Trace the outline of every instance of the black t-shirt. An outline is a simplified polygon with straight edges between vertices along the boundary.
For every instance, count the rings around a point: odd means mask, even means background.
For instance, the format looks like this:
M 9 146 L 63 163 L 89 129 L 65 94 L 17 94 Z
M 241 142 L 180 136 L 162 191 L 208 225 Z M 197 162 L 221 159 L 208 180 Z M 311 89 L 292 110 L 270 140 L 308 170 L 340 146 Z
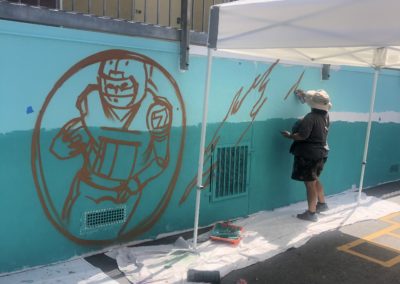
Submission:
M 327 157 L 329 149 L 327 142 L 327 138 L 329 126 L 330 125 L 328 112 L 321 110 L 316 109 L 312 109 L 312 111 L 305 116 L 302 120 L 297 121 L 293 127 L 292 132 L 297 133 L 306 140 L 298 140 L 293 142 L 290 151 L 293 155 L 302 157 L 310 159 L 318 159 Z

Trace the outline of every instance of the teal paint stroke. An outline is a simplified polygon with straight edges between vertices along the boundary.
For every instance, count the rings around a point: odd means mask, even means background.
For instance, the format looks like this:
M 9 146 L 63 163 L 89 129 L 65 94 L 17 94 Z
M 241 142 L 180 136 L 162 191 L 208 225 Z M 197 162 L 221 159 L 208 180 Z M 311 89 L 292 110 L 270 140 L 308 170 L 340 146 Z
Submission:
M 303 183 L 291 180 L 290 178 L 292 167 L 293 156 L 289 153 L 290 141 L 282 138 L 278 130 L 290 129 L 295 120 L 291 119 L 284 120 L 280 119 L 273 119 L 262 122 L 258 122 L 254 124 L 254 141 L 255 154 L 252 161 L 252 189 L 250 197 L 250 212 L 253 213 L 262 210 L 275 208 L 305 199 L 305 191 Z M 330 128 L 328 140 L 330 149 L 329 157 L 321 177 L 323 183 L 325 187 L 326 194 L 334 194 L 352 188 L 352 184 L 358 186 L 359 181 L 366 127 L 366 123 L 360 122 L 353 123 L 339 122 L 333 122 Z M 400 136 L 392 135 L 400 130 L 400 125 L 393 123 L 373 123 L 365 176 L 365 187 L 371 186 L 388 181 L 400 179 L 400 173 L 395 170 L 400 161 L 400 152 L 397 146 L 400 141 Z
M 2 182 L 2 196 L 7 202 L 2 204 L 2 212 L 14 212 L 3 219 L 3 225 L 7 232 L 1 236 L 2 252 L 0 259 L 1 272 L 9 271 L 66 259 L 101 248 L 80 246 L 72 243 L 51 226 L 44 214 L 38 200 L 30 172 L 30 144 L 25 142 L 33 135 L 31 131 L 19 131 L 0 136 L 0 147 L 3 157 L 0 161 L 0 178 Z M 279 130 L 291 127 L 295 119 L 272 119 L 262 122 L 256 122 L 244 139 L 244 143 L 252 144 L 251 169 L 249 176 L 248 195 L 219 202 L 210 202 L 208 189 L 202 193 L 200 223 L 203 227 L 219 220 L 225 220 L 240 217 L 263 210 L 270 210 L 305 199 L 304 184 L 290 180 L 292 157 L 288 151 L 291 142 L 281 137 Z M 327 194 L 333 194 L 351 188 L 353 184 L 358 184 L 361 166 L 362 148 L 366 123 L 334 122 L 331 127 L 329 136 L 330 152 L 329 158 L 321 178 Z M 196 175 L 196 164 L 199 133 L 199 127 L 188 127 L 187 143 L 192 146 L 185 149 L 182 169 L 170 205 L 152 230 L 142 235 L 140 239 L 154 238 L 159 234 L 183 230 L 192 228 L 194 212 L 194 191 L 183 204 L 179 206 L 179 200 L 190 177 Z M 400 137 L 392 137 L 392 133 L 400 132 L 400 124 L 388 123 L 373 123 L 371 140 L 365 179 L 365 187 L 387 181 L 400 179 L 399 166 L 400 154 L 398 147 Z M 60 193 L 53 196 L 56 204 L 62 204 L 66 193 L 65 187 L 69 184 L 69 176 L 73 176 L 74 172 L 81 164 L 79 159 L 65 161 L 60 171 L 61 162 L 54 159 L 47 165 L 49 182 L 51 186 L 58 189 Z M 234 136 L 242 131 L 248 125 L 230 123 L 222 134 L 221 145 L 229 145 L 235 142 Z M 140 213 L 145 214 L 146 203 L 150 207 L 158 200 L 154 198 L 146 199 Z M 166 180 L 160 179 L 154 182 L 152 188 L 162 187 Z M 217 129 L 218 124 L 209 124 L 210 135 Z M 44 134 L 49 137 L 55 134 L 54 130 Z M 390 135 L 393 139 L 384 139 Z

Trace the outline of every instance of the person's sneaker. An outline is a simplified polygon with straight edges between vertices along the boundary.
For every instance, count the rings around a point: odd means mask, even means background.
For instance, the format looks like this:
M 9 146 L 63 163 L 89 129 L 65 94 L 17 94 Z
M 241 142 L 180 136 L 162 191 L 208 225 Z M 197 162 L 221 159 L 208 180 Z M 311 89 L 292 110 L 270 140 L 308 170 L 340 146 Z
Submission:
M 311 212 L 308 210 L 307 209 L 304 213 L 298 214 L 297 213 L 297 218 L 299 219 L 313 222 L 317 222 L 318 220 L 317 214 L 315 212 Z
M 329 208 L 327 204 L 326 203 L 322 203 L 318 202 L 316 206 L 316 212 L 319 213 L 329 210 Z

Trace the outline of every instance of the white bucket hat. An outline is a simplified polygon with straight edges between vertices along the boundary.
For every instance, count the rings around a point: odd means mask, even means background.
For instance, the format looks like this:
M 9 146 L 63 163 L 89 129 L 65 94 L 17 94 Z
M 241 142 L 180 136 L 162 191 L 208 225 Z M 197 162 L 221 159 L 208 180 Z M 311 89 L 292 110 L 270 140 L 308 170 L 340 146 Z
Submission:
M 312 108 L 321 110 L 328 111 L 330 110 L 332 106 L 328 93 L 324 90 L 310 90 L 305 93 L 305 97 L 304 98 L 306 103 Z

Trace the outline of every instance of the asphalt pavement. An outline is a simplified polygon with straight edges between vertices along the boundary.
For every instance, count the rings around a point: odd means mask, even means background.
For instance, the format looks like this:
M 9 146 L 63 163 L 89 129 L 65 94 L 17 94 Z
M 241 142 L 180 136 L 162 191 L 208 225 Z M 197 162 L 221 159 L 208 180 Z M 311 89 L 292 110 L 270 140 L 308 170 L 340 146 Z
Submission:
M 231 272 L 222 279 L 221 284 L 241 283 L 276 284 L 349 284 L 395 284 L 400 283 L 400 212 L 379 219 L 361 222 L 346 226 L 333 231 L 326 232 L 314 237 L 301 247 L 289 250 L 274 257 L 245 268 Z M 400 204 L 400 182 L 393 182 L 365 190 L 365 193 Z

